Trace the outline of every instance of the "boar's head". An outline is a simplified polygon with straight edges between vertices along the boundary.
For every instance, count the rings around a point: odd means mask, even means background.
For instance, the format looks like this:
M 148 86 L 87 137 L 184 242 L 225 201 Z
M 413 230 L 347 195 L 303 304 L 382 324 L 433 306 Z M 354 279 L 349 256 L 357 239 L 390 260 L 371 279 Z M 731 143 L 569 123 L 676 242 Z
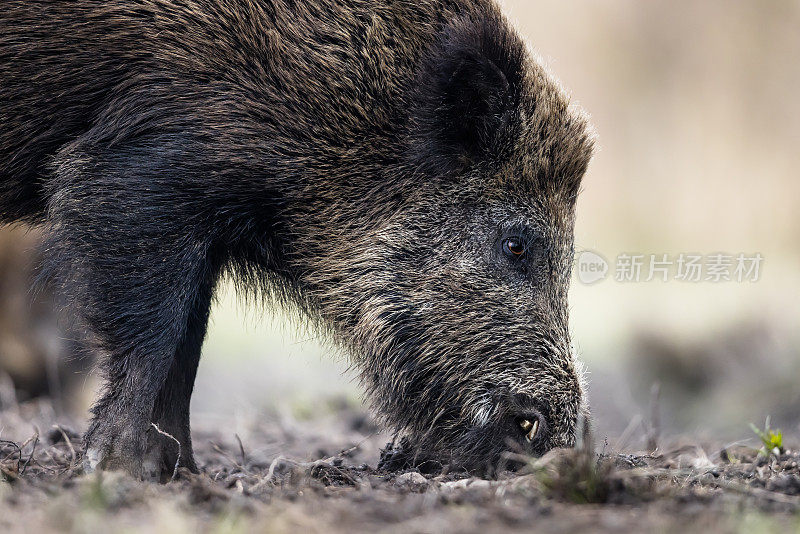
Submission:
M 583 114 L 572 107 L 561 88 L 536 61 L 500 16 L 477 20 L 466 18 L 448 24 L 422 58 L 407 99 L 409 117 L 398 142 L 403 147 L 397 163 L 386 161 L 390 181 L 364 195 L 371 204 L 320 231 L 328 245 L 315 244 L 320 251 L 303 284 L 311 289 L 310 305 L 352 353 L 375 409 L 385 422 L 403 434 L 404 461 L 450 463 L 472 471 L 494 470 L 509 452 L 538 455 L 552 448 L 574 446 L 578 417 L 587 411 L 581 368 L 572 351 L 568 323 L 568 290 L 573 258 L 573 232 L 576 197 L 593 149 L 593 135 Z

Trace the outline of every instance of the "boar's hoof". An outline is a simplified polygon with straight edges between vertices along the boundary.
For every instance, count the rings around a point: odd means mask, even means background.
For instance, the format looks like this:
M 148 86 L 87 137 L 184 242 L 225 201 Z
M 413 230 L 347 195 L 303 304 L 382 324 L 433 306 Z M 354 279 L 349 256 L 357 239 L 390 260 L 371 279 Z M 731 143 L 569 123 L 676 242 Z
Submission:
M 160 430 L 153 424 L 149 429 L 138 434 L 127 431 L 106 431 L 94 426 L 87 434 L 85 454 L 83 460 L 84 472 L 89 473 L 99 470 L 122 470 L 141 480 L 166 483 L 175 478 L 179 467 L 187 468 L 191 472 L 198 472 L 192 453 L 190 443 L 183 444 L 170 434 Z
M 148 481 L 164 481 L 166 448 L 160 436 L 152 429 L 137 433 L 128 429 L 106 428 L 100 425 L 94 425 L 87 434 L 85 442 L 86 446 L 83 462 L 83 469 L 87 474 L 99 470 L 111 471 L 120 470 L 126 472 L 135 478 Z M 172 455 L 172 463 L 175 464 L 175 455 Z M 169 476 L 174 471 L 170 467 Z M 167 476 L 166 481 L 171 477 Z
M 117 440 L 111 443 L 105 442 L 101 444 L 95 439 L 90 442 L 85 451 L 83 462 L 83 468 L 85 473 L 91 473 L 98 470 L 107 471 L 114 471 L 118 470 L 126 472 L 135 478 L 140 479 L 144 478 L 143 461 L 142 456 L 132 452 L 131 447 L 123 446 Z

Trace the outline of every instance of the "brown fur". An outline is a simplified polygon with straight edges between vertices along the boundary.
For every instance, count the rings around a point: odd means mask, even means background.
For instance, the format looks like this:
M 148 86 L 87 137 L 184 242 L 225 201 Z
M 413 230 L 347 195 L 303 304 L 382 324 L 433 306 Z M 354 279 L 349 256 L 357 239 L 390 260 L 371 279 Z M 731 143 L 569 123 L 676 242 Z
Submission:
M 108 389 L 98 402 L 88 438 L 90 458 L 107 467 L 124 467 L 138 474 L 147 453 L 166 469 L 173 453 L 148 430 L 151 420 L 184 442 L 185 465 L 192 466 L 187 404 L 216 279 L 229 271 L 244 289 L 258 288 L 275 303 L 296 309 L 350 352 L 377 411 L 387 424 L 403 433 L 415 460 L 433 458 L 478 470 L 496 465 L 508 448 L 535 453 L 573 443 L 578 412 L 586 410 L 580 374 L 569 341 L 567 309 L 575 199 L 592 150 L 587 124 L 489 0 L 337 0 L 109 0 L 10 0 L 0 20 L 0 218 L 45 220 L 50 228 L 52 266 L 107 362 Z M 519 418 L 540 419 L 543 429 L 532 444 L 521 438 Z M 521 259 L 508 256 L 507 239 L 520 237 L 527 250 Z

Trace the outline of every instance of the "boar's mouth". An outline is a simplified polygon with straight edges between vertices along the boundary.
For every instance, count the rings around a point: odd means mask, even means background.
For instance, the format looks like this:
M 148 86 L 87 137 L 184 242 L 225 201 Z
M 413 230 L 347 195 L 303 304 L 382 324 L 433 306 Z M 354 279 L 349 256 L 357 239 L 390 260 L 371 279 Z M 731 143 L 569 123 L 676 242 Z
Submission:
M 513 429 L 503 422 L 471 427 L 465 430 L 447 447 L 431 443 L 424 438 L 416 441 L 413 436 L 405 436 L 397 442 L 392 441 L 382 450 L 378 469 L 385 471 L 397 471 L 411 469 L 417 469 L 424 474 L 463 473 L 485 477 L 493 477 L 505 471 L 515 471 L 527 464 L 530 458 L 541 456 L 552 448 L 543 428 L 545 424 L 534 418 L 521 418 L 512 422 Z M 521 440 L 513 439 L 509 436 L 515 434 L 521 436 Z

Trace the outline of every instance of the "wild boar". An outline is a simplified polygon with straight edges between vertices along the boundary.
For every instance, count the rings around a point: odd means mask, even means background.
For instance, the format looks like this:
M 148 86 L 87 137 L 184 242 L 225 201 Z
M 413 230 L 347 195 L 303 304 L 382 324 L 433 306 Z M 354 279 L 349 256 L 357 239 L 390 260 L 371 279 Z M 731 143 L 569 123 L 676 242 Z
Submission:
M 86 437 L 86 465 L 148 477 L 171 471 L 175 461 L 195 471 L 189 424 L 189 402 L 215 287 L 221 276 L 232 275 L 240 288 L 260 293 L 276 306 L 293 307 L 350 353 L 379 419 L 402 434 L 415 454 L 479 472 L 498 464 L 507 450 L 535 454 L 574 443 L 578 414 L 588 411 L 580 371 L 569 341 L 567 295 L 572 263 L 575 202 L 592 151 L 593 135 L 585 117 L 535 59 L 492 0 L 480 0 L 7 0 L 0 15 L 0 219 L 40 222 L 49 234 L 48 264 L 102 362 L 106 382 Z M 173 441 L 156 432 L 152 423 L 181 442 L 181 459 Z

